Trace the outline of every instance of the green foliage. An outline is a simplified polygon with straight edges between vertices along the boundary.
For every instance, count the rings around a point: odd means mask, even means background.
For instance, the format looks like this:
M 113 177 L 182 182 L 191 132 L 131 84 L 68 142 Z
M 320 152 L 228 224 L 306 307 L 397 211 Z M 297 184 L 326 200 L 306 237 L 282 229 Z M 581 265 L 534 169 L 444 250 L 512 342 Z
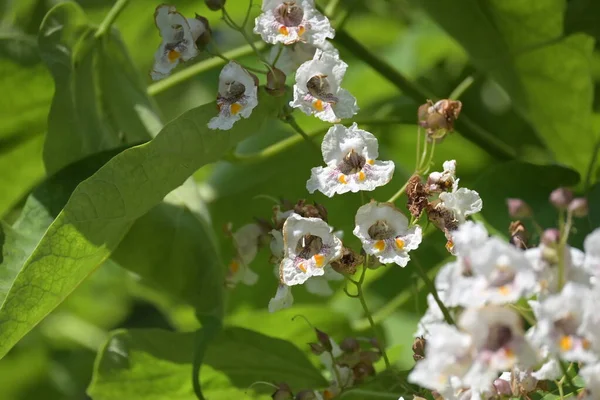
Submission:
M 600 40 L 600 3 L 593 0 L 572 0 L 567 3 L 567 9 L 565 14 L 564 29 L 565 34 L 570 34 L 578 32 L 584 32 Z
M 178 333 L 149 329 L 142 330 L 118 331 L 112 334 L 103 349 L 97 363 L 95 377 L 88 391 L 94 400 L 122 398 L 155 400 L 168 399 L 195 399 L 190 379 L 191 354 L 189 349 L 193 347 L 194 333 Z M 326 381 L 300 350 L 286 341 L 269 337 L 243 328 L 227 328 L 211 344 L 205 355 L 202 377 L 202 382 L 208 398 L 218 400 L 241 396 L 248 387 L 258 381 L 287 382 L 294 390 L 326 386 Z

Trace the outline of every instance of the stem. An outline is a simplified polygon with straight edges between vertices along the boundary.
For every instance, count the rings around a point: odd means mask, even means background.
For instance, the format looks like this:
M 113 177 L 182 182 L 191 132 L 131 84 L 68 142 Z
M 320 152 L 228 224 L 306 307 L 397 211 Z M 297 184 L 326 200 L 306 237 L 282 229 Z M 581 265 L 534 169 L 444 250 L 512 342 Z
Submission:
M 260 52 L 258 48 L 255 44 L 253 40 L 248 34 L 245 28 L 246 20 L 242 26 L 237 25 L 230 16 L 227 12 L 225 8 L 222 9 L 224 21 L 233 29 L 237 31 L 241 34 L 251 47 L 254 52 L 263 63 L 268 64 L 268 62 L 264 56 Z
M 380 349 L 387 369 L 391 369 L 391 364 L 385 350 L 385 346 L 383 341 L 379 334 L 374 321 L 371 313 L 368 308 L 365 298 L 363 289 L 363 285 L 366 275 L 367 268 L 368 262 L 368 254 L 364 261 L 362 273 L 357 285 L 356 284 L 358 297 L 366 317 L 372 329 L 377 340 L 380 345 Z
M 338 369 L 336 365 L 334 356 L 333 356 L 332 352 L 328 352 L 329 356 L 330 355 L 332 363 L 332 367 L 334 371 L 335 378 L 337 383 L 337 385 L 340 389 L 342 386 L 341 377 Z
M 389 203 L 394 203 L 405 191 L 408 185 L 409 181 L 407 180 L 405 184 L 388 200 L 386 201 Z
M 242 28 L 245 28 L 248 22 L 253 4 L 253 0 L 250 0 L 249 3 L 247 11 L 242 25 Z
M 420 163 L 420 150 L 421 144 L 422 128 L 419 124 L 418 126 L 418 133 L 416 151 L 416 156 L 415 171 L 419 169 L 418 168 Z
M 473 76 L 469 76 L 463 80 L 451 93 L 448 98 L 452 100 L 458 100 L 475 81 L 475 79 Z
M 560 238 L 559 245 L 557 250 L 558 260 L 558 290 L 560 291 L 563 287 L 565 283 L 566 266 L 565 263 L 565 253 L 567 249 L 567 244 L 572 224 L 572 214 L 569 210 L 567 213 L 567 221 L 563 226 L 561 223 Z M 562 220 L 562 215 L 560 219 Z
M 249 45 L 245 45 L 229 51 L 222 54 L 223 58 L 212 58 L 195 64 L 187 68 L 183 69 L 160 81 L 152 84 L 149 86 L 147 91 L 149 95 L 153 96 L 165 91 L 201 73 L 225 64 L 224 59 L 234 59 L 250 55 L 255 50 Z M 266 45 L 263 41 L 254 43 L 257 48 L 262 48 Z
M 211 55 L 219 58 L 222 60 L 226 63 L 230 62 L 232 60 L 231 59 L 224 55 L 220 50 L 214 40 L 212 42 L 212 46 L 214 50 L 215 51 L 210 51 L 207 47 L 206 52 Z M 243 68 L 249 71 L 261 74 L 267 74 L 267 71 L 262 70 L 255 68 L 242 65 Z
M 303 139 L 320 154 L 321 152 L 320 148 L 317 145 L 311 138 L 297 123 L 295 119 L 292 115 L 290 115 L 283 121 L 285 122 L 291 126 L 298 134 L 300 134 Z
M 430 292 L 434 298 L 439 307 L 443 314 L 446 322 L 451 325 L 456 325 L 449 311 L 439 297 L 437 290 L 434 284 L 423 269 L 418 261 L 414 258 L 414 263 L 416 266 L 417 272 L 424 281 Z
M 283 45 L 280 45 L 279 49 L 275 58 L 272 64 L 272 66 L 274 69 L 283 51 L 284 47 Z
M 574 364 L 570 363 L 568 367 L 566 366 L 565 365 L 564 361 L 560 361 L 559 364 L 564 375 L 561 380 L 561 384 L 566 380 L 570 387 L 571 392 L 574 393 L 576 392 L 576 387 L 573 382 L 570 375 L 569 374 L 570 367 Z
M 427 160 L 425 164 L 424 164 L 420 167 L 418 172 L 421 173 L 426 174 L 429 170 L 431 164 L 433 160 L 433 158 L 435 151 L 436 142 L 434 141 L 433 140 L 431 147 L 431 151 Z
M 354 55 L 361 59 L 405 94 L 414 100 L 417 104 L 421 104 L 425 99 L 438 99 L 435 95 L 407 79 L 389 64 L 381 59 L 353 38 L 347 34 L 344 30 L 338 29 L 334 41 L 344 47 L 352 51 Z M 516 158 L 516 153 L 514 149 L 502 141 L 496 138 L 493 133 L 489 132 L 468 118 L 467 112 L 463 111 L 461 117 L 457 122 L 458 131 L 465 137 L 478 145 L 490 154 L 500 160 L 508 160 Z
M 129 0 L 117 0 L 113 6 L 103 20 L 98 28 L 95 34 L 95 38 L 97 39 L 101 37 L 108 32 L 112 25 L 129 2 Z

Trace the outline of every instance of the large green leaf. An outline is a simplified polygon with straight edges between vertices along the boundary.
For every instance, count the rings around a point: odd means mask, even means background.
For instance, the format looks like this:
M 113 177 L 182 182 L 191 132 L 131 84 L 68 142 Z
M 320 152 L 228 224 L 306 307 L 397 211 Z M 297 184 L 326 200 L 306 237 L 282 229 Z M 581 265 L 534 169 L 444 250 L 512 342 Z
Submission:
M 434 0 L 418 0 L 431 16 L 447 31 L 463 45 L 478 68 L 498 81 L 510 95 L 515 105 L 529 120 L 558 161 L 572 167 L 581 173 L 586 169 L 590 152 L 595 141 L 595 133 L 591 131 L 591 118 L 593 89 L 590 68 L 590 58 L 593 47 L 593 40 L 583 35 L 575 35 L 561 40 L 566 0 L 540 0 L 533 2 L 518 0 L 491 0 L 484 2 L 477 0 L 462 0 L 450 2 L 442 2 Z
M 190 376 L 194 333 L 176 333 L 152 329 L 144 330 L 116 331 L 110 338 L 98 356 L 93 380 L 88 390 L 89 395 L 95 400 L 124 398 L 132 400 L 140 399 L 149 400 L 194 399 Z M 294 390 L 323 387 L 327 382 L 298 348 L 286 341 L 241 328 L 228 328 L 213 342 L 205 354 L 202 375 L 202 383 L 208 400 L 224 400 L 243 397 L 244 391 L 252 384 L 258 381 L 277 382 L 287 382 Z
M 511 221 L 506 204 L 506 198 L 521 198 L 533 209 L 536 221 L 543 227 L 552 227 L 557 226 L 557 212 L 549 202 L 548 198 L 551 191 L 561 186 L 575 186 L 579 181 L 579 175 L 573 170 L 558 166 L 540 166 L 517 161 L 500 164 L 490 168 L 483 172 L 473 188 L 478 191 L 483 201 L 482 217 L 496 229 L 501 232 L 508 232 L 508 228 Z
M 266 118 L 276 116 L 279 108 L 279 99 L 272 98 L 260 91 L 259 106 L 255 109 L 251 118 L 240 120 L 230 131 L 212 131 L 207 128 L 207 123 L 216 113 L 213 103 L 190 110 L 165 126 L 156 138 L 149 143 L 126 150 L 115 157 L 91 177 L 79 185 L 26 262 L 16 278 L 0 310 L 0 356 L 4 355 L 16 342 L 54 308 L 84 279 L 112 253 L 136 220 L 148 212 L 170 192 L 179 186 L 200 167 L 217 160 L 236 143 L 252 134 L 257 132 Z
M 44 151 L 44 158 L 48 171 L 52 173 L 71 163 L 96 152 L 117 147 L 122 144 L 139 142 L 150 138 L 149 130 L 139 115 L 147 116 L 152 108 L 145 96 L 143 88 L 120 42 L 110 35 L 99 39 L 94 38 L 95 27 L 90 24 L 81 8 L 75 3 L 66 2 L 55 6 L 46 16 L 40 29 L 39 44 L 42 57 L 53 75 L 55 82 L 55 92 L 48 120 L 48 131 Z

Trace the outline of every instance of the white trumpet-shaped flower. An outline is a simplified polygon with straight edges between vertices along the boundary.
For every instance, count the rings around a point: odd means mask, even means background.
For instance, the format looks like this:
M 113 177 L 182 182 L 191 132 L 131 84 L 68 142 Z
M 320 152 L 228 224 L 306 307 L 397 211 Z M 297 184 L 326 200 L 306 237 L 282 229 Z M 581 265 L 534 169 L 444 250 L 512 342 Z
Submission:
M 269 312 L 274 312 L 291 307 L 293 303 L 293 297 L 290 286 L 284 284 L 280 284 L 274 297 L 269 301 L 268 308 Z
M 275 66 L 285 74 L 288 75 L 294 72 L 304 63 L 313 59 L 318 49 L 335 57 L 339 57 L 339 52 L 329 41 L 325 41 L 323 44 L 315 45 L 308 43 L 299 42 L 292 45 L 286 46 L 280 44 L 271 48 L 268 62 L 274 63 L 277 59 Z
M 417 225 L 410 228 L 408 219 L 390 203 L 379 203 L 373 201 L 360 207 L 356 214 L 354 234 L 360 239 L 367 254 L 375 255 L 382 264 L 395 263 L 402 267 L 406 266 L 410 259 L 408 252 L 417 249 L 422 239 L 422 229 Z
M 600 398 L 600 362 L 595 364 L 591 364 L 584 367 L 579 371 L 580 376 L 582 377 L 585 384 L 585 388 L 583 392 L 578 396 L 578 400 L 596 400 Z
M 358 128 L 356 122 L 349 128 L 339 125 L 335 125 L 329 129 L 323 140 L 321 148 L 326 167 L 312 168 L 310 178 L 307 182 L 307 189 L 311 194 L 318 190 L 330 198 L 335 194 L 341 194 L 349 192 L 357 192 L 362 190 L 371 191 L 378 187 L 386 184 L 391 180 L 395 166 L 392 161 L 378 161 L 378 142 L 374 135 Z
M 219 77 L 219 85 L 217 99 L 217 103 L 219 114 L 208 122 L 208 128 L 213 129 L 228 130 L 233 127 L 234 123 L 242 118 L 248 118 L 258 103 L 257 88 L 255 80 L 247 71 L 234 61 L 230 61 L 222 70 Z
M 302 64 L 296 72 L 296 82 L 294 86 L 294 99 L 290 103 L 291 107 L 298 108 L 307 115 L 314 115 L 323 121 L 335 123 L 344 118 L 350 118 L 358 112 L 356 98 L 340 86 L 348 65 L 344 62 L 334 53 L 317 50 L 313 59 Z
M 459 225 L 465 222 L 467 217 L 481 211 L 482 207 L 482 201 L 479 195 L 476 191 L 465 188 L 458 189 L 455 183 L 452 192 L 444 192 L 440 193 L 439 198 L 442 201 L 437 206 L 445 208 L 452 212 L 455 220 Z
M 327 17 L 326 17 L 316 10 L 314 0 L 263 0 L 262 13 L 256 18 L 255 23 L 254 33 L 259 34 L 265 42 L 273 44 L 280 43 L 288 45 L 298 42 L 305 42 L 318 45 L 323 43 L 328 38 L 334 38 L 334 32 Z
M 247 285 L 254 285 L 258 279 L 258 275 L 250 269 L 249 265 L 253 261 L 257 254 L 260 237 L 264 234 L 263 228 L 255 223 L 245 225 L 236 231 L 233 235 L 233 240 L 236 251 L 236 255 L 230 264 L 227 279 L 228 283 L 233 284 L 241 282 Z
M 587 271 L 591 274 L 597 278 L 600 278 L 600 227 L 588 235 L 584 241 L 585 259 L 584 265 Z
M 312 277 L 325 275 L 325 269 L 331 262 L 340 258 L 342 253 L 342 241 L 332 234 L 332 229 L 324 220 L 317 218 L 305 218 L 293 213 L 286 221 L 283 227 L 284 255 L 280 265 L 280 278 L 282 283 L 289 286 L 302 284 Z
M 173 69 L 181 62 L 185 62 L 197 56 L 198 52 L 195 42 L 207 29 L 205 23 L 199 19 L 195 18 L 186 19 L 183 15 L 176 11 L 175 7 L 167 5 L 161 5 L 156 8 L 154 16 L 156 25 L 160 32 L 162 41 L 155 55 L 155 60 L 154 65 L 150 74 L 153 80 L 158 80 L 168 76 Z

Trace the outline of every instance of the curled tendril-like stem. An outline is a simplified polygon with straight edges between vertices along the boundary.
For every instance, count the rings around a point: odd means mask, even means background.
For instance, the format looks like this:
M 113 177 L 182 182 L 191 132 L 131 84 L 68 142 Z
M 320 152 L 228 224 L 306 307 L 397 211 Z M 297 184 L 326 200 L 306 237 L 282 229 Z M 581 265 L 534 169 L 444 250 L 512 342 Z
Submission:
M 313 324 L 309 321 L 307 317 L 301 314 L 296 314 L 298 315 L 293 316 L 291 320 L 294 321 L 295 321 L 296 318 L 300 318 L 304 319 L 304 320 L 312 329 L 316 329 Z

